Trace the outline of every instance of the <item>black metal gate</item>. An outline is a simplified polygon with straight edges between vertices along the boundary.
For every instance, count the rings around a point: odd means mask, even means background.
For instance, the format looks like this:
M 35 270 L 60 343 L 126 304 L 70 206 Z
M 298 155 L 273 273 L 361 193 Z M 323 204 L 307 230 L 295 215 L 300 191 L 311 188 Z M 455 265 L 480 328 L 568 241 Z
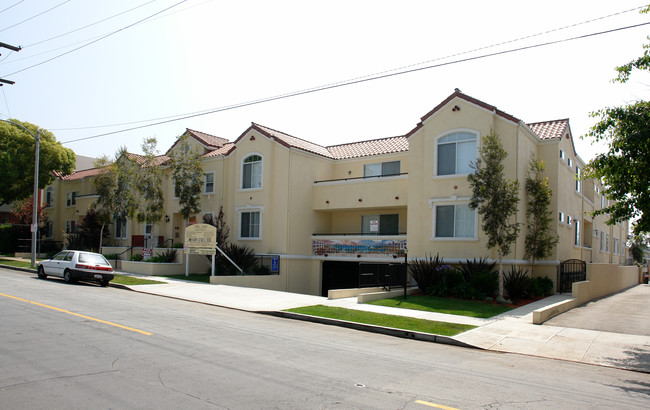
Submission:
M 576 259 L 571 259 L 560 263 L 560 269 L 558 282 L 558 293 L 568 293 L 572 291 L 572 283 L 586 280 L 586 262 Z
M 359 288 L 370 287 L 381 287 L 387 291 L 395 287 L 403 287 L 406 280 L 406 274 L 407 270 L 405 264 L 391 264 L 369 263 L 359 263 Z

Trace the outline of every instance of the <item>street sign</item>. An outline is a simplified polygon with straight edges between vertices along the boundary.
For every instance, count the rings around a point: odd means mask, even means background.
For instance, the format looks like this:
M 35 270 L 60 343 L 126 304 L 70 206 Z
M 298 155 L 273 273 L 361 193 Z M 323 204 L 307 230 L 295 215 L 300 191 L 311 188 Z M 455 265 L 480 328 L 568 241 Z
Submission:
M 278 273 L 279 271 L 279 262 L 280 258 L 279 255 L 276 255 L 272 257 L 271 262 L 271 272 L 274 273 Z

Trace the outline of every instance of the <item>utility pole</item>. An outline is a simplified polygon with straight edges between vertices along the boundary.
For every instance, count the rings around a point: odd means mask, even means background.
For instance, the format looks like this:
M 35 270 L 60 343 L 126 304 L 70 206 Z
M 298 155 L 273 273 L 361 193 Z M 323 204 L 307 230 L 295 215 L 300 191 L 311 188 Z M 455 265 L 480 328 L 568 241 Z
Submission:
M 0 48 L 6 48 L 10 50 L 18 52 L 23 48 L 19 46 L 14 46 L 1 42 L 0 43 Z M 13 81 L 0 78 L 0 86 L 2 86 L 6 84 L 12 85 L 16 83 Z

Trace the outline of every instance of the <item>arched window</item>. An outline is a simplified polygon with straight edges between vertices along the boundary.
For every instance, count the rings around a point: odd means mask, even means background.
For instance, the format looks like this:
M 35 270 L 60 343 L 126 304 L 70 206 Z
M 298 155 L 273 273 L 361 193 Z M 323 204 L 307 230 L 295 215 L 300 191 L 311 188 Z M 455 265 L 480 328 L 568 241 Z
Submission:
M 475 133 L 463 131 L 464 132 L 456 132 L 443 136 L 437 140 L 437 166 L 436 175 L 470 174 L 472 171 L 469 164 L 477 159 L 477 136 Z
M 262 165 L 263 161 L 261 156 L 256 154 L 247 156 L 243 159 L 242 168 L 242 189 L 253 189 L 262 187 Z

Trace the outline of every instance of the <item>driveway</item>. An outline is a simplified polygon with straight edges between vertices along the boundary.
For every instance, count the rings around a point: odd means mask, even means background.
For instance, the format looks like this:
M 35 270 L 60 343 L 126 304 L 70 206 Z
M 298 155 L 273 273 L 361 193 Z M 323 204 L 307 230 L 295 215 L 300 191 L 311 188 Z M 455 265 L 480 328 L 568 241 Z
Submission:
M 555 317 L 545 322 L 544 325 L 574 328 L 635 335 L 650 336 L 650 285 L 640 284 L 607 297 L 600 298 Z

